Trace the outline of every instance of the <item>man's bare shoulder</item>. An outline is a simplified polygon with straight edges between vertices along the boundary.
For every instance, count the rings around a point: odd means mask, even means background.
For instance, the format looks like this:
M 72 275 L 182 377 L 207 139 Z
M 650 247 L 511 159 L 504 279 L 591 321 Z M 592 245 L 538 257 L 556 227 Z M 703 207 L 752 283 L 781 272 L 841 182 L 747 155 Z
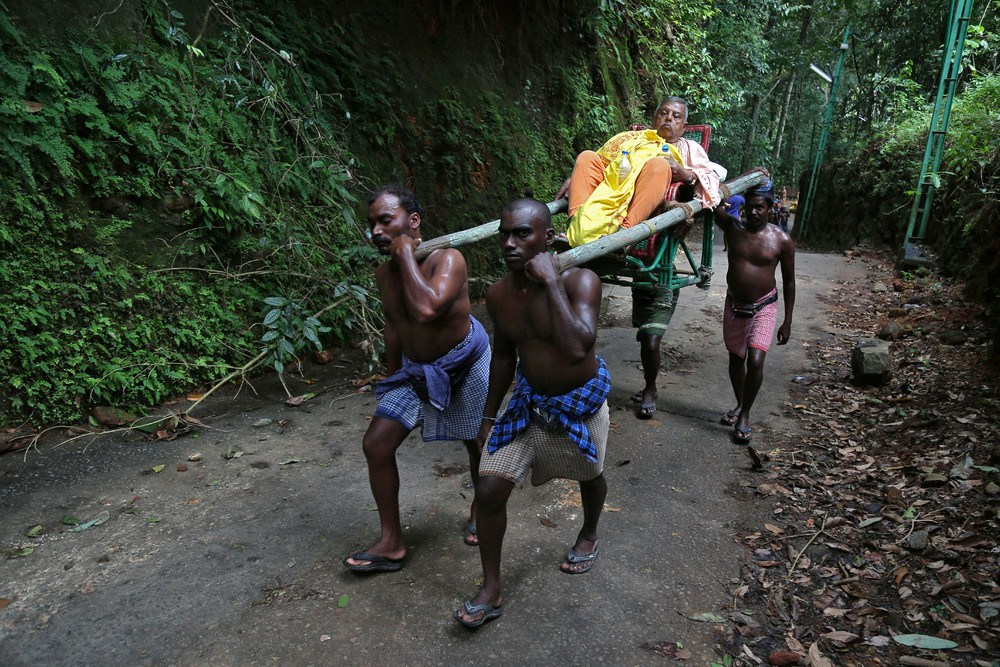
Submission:
M 576 299 L 597 300 L 601 299 L 602 289 L 602 284 L 598 275 L 589 269 L 579 268 L 572 268 L 563 272 L 562 277 L 564 288 L 567 294 Z
M 571 282 L 575 285 L 587 285 L 595 283 L 600 284 L 600 278 L 596 273 L 589 269 L 576 267 L 565 270 L 562 274 L 564 285 Z
M 794 250 L 794 241 L 788 233 L 779 226 L 773 223 L 768 223 L 766 227 L 767 231 L 777 242 L 783 246 L 788 245 Z
M 430 268 L 441 266 L 461 267 L 464 268 L 466 264 L 464 257 L 459 250 L 452 248 L 444 248 L 431 251 L 426 258 L 422 260 L 421 265 Z

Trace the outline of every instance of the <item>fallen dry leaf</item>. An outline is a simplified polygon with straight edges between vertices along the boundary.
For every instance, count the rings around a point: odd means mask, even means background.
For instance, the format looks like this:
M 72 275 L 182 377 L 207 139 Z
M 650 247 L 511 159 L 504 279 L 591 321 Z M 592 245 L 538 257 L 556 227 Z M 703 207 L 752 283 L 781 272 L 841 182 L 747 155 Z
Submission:
M 818 642 L 811 645 L 807 653 L 809 667 L 833 667 L 833 663 L 821 653 Z

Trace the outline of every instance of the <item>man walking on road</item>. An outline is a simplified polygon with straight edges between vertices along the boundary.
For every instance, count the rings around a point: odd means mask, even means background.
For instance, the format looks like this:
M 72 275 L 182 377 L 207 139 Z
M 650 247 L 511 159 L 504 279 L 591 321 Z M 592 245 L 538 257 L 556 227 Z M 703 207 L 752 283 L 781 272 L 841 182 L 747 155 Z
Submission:
M 745 205 L 746 223 L 728 214 L 721 205 L 715 209 L 716 222 L 724 232 L 728 250 L 727 294 L 724 310 L 724 341 L 729 354 L 729 373 L 737 404 L 735 408 L 725 413 L 720 422 L 734 426 L 733 438 L 737 443 L 746 444 L 751 441 L 750 412 L 762 382 L 764 357 L 770 345 L 777 319 L 777 295 L 775 271 L 780 264 L 783 290 L 784 319 L 777 333 L 777 343 L 784 346 L 789 340 L 795 298 L 794 259 L 795 248 L 791 237 L 777 226 L 768 222 L 769 213 L 773 203 L 773 191 L 768 179 L 761 186 L 748 192 Z
M 391 185 L 373 194 L 368 201 L 368 221 L 375 247 L 389 258 L 378 267 L 375 275 L 384 311 L 388 377 L 377 385 L 378 407 L 363 440 L 372 492 L 377 503 L 382 533 L 377 543 L 344 559 L 345 567 L 360 572 L 394 571 L 402 568 L 406 550 L 403 542 L 398 503 L 399 476 L 394 453 L 410 432 L 421 423 L 423 440 L 463 440 L 468 451 L 473 484 L 477 484 L 480 448 L 477 441 L 490 364 L 489 338 L 482 325 L 471 316 L 466 264 L 461 253 L 453 249 L 436 250 L 417 262 L 413 253 L 419 242 L 423 209 L 414 194 L 402 186 Z M 476 546 L 476 504 L 473 500 L 464 542 Z
M 485 580 L 479 592 L 453 614 L 458 622 L 473 628 L 501 615 L 503 599 L 500 584 L 501 549 L 507 522 L 506 505 L 514 485 L 524 482 L 530 468 L 533 486 L 557 477 L 580 481 L 584 523 L 560 571 L 578 575 L 591 569 L 598 553 L 597 526 L 607 491 L 602 467 L 609 427 L 607 399 L 611 384 L 604 361 L 594 354 L 602 286 L 596 274 L 585 269 L 569 269 L 560 275 L 557 255 L 547 253 L 555 236 L 547 206 L 532 199 L 518 199 L 506 206 L 500 220 L 500 248 L 509 273 L 490 287 L 485 301 L 494 325 L 494 348 L 488 390 L 478 441 L 489 444 L 480 464 L 477 500 L 480 551 Z M 506 412 L 498 421 L 494 418 L 515 375 L 516 383 Z

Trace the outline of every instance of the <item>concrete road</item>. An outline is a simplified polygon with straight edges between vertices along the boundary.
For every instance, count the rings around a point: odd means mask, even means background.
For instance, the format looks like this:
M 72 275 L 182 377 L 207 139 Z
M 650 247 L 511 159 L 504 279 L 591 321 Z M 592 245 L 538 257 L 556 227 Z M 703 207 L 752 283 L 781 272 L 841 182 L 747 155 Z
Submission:
M 409 551 L 405 569 L 361 577 L 340 565 L 342 557 L 373 542 L 379 529 L 359 443 L 375 405 L 372 393 L 354 393 L 350 380 L 367 373 L 358 356 L 343 355 L 327 366 L 306 368 L 306 380 L 292 380 L 292 393 L 323 392 L 300 408 L 289 408 L 273 376 L 213 401 L 203 412 L 206 428 L 168 443 L 105 437 L 86 448 L 78 443 L 0 458 L 0 549 L 0 665 L 525 664 L 660 664 L 668 661 L 641 648 L 644 642 L 679 642 L 694 655 L 688 664 L 704 665 L 715 659 L 714 624 L 689 620 L 700 612 L 724 613 L 742 552 L 730 535 L 763 522 L 766 505 L 736 499 L 737 477 L 749 473 L 746 449 L 733 445 L 718 419 L 733 403 L 721 333 L 726 263 L 718 241 L 715 282 L 710 290 L 683 289 L 673 325 L 662 342 L 665 363 L 655 419 L 639 421 L 628 396 L 642 385 L 627 288 L 610 288 L 598 350 L 612 370 L 611 429 L 606 463 L 609 493 L 601 524 L 600 555 L 592 572 L 573 577 L 558 571 L 582 521 L 576 484 L 560 482 L 514 490 L 504 554 L 505 614 L 477 631 L 468 631 L 452 620 L 452 612 L 475 591 L 481 571 L 477 551 L 461 542 L 471 494 L 464 447 L 456 443 L 423 443 L 414 435 L 400 449 L 401 502 Z M 768 353 L 764 384 L 754 412 L 756 446 L 766 451 L 769 433 L 795 428 L 785 415 L 789 382 L 804 368 L 807 341 L 828 335 L 823 296 L 834 282 L 863 270 L 837 256 L 798 253 L 798 298 L 791 342 Z M 108 522 L 71 534 L 61 522 L 63 515 L 89 520 L 108 509 Z M 234 448 L 243 454 L 228 460 L 223 455 Z M 27 537 L 40 524 L 40 536 Z

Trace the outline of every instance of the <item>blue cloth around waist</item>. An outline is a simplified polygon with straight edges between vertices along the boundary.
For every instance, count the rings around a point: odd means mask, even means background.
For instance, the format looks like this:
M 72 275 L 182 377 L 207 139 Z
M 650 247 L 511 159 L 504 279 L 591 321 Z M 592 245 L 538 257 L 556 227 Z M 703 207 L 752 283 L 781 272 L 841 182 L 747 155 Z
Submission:
M 451 400 L 452 388 L 466 373 L 472 360 L 478 359 L 483 353 L 489 350 L 489 337 L 481 323 L 470 315 L 470 330 L 462 341 L 443 356 L 431 362 L 424 363 L 414 362 L 408 359 L 404 353 L 402 357 L 402 366 L 397 372 L 378 383 L 376 387 L 376 398 L 380 398 L 388 391 L 404 384 L 416 381 L 422 381 L 426 384 L 429 403 L 439 411 L 449 406 Z
M 515 386 L 506 412 L 495 424 L 487 449 L 491 453 L 507 444 L 528 426 L 532 406 L 558 417 L 559 422 L 571 439 L 576 443 L 584 457 L 591 462 L 597 462 L 597 451 L 590 433 L 582 419 L 596 413 L 606 400 L 610 391 L 610 377 L 604 360 L 598 357 L 599 367 L 596 375 L 585 384 L 563 395 L 549 396 L 534 392 L 518 368 Z

